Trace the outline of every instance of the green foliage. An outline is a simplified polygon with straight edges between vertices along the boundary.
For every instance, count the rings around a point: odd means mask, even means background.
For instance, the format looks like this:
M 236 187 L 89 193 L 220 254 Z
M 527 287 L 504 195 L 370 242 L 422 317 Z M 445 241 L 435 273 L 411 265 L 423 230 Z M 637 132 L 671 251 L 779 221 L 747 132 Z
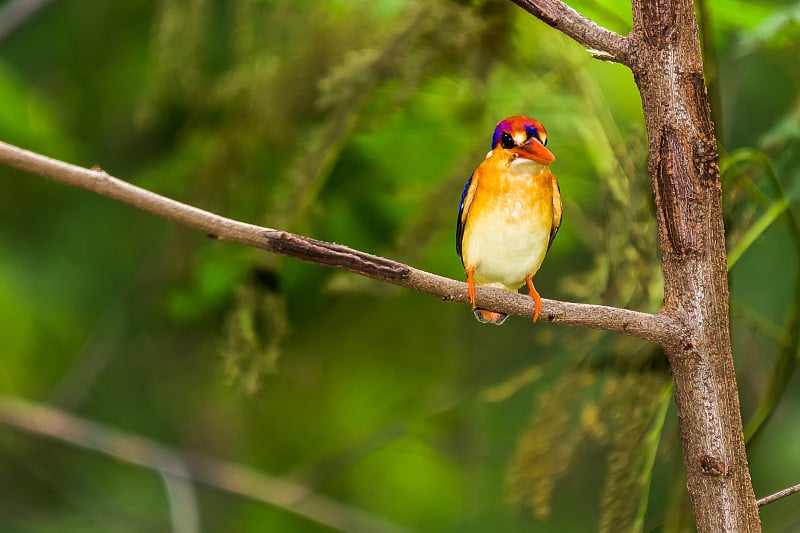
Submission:
M 261 286 L 257 280 L 244 282 L 239 286 L 236 304 L 226 320 L 225 344 L 222 348 L 222 353 L 226 366 L 225 370 L 229 380 L 239 385 L 246 394 L 253 395 L 258 392 L 262 377 L 266 374 L 275 371 L 280 351 L 281 344 L 287 332 L 286 298 L 275 288 Z
M 588 443 L 595 443 L 607 449 L 605 480 L 600 503 L 601 510 L 598 531 L 642 531 L 653 465 L 667 406 L 670 400 L 671 384 L 663 374 L 644 371 L 602 374 L 592 370 L 579 369 L 566 374 L 539 396 L 539 402 L 525 436 L 521 439 L 509 477 L 509 490 L 512 503 L 529 507 L 536 517 L 546 518 L 550 513 L 559 480 L 575 471 L 571 467 L 578 461 L 582 448 Z
M 354 517 L 364 511 L 418 531 L 656 530 L 684 511 L 667 503 L 672 484 L 685 491 L 668 465 L 681 461 L 670 406 L 669 375 L 661 354 L 629 338 L 512 320 L 502 328 L 480 327 L 465 308 L 336 272 L 207 239 L 113 202 L 0 168 L 0 336 L 3 340 L 2 392 L 76 411 L 87 418 L 185 450 L 195 450 L 300 483 L 340 504 Z M 455 213 L 463 182 L 488 150 L 490 129 L 505 115 L 528 113 L 546 124 L 565 203 L 564 224 L 536 282 L 545 297 L 658 311 L 663 292 L 641 105 L 631 76 L 623 67 L 594 61 L 577 45 L 505 0 L 301 0 L 166 0 L 152 2 L 55 2 L 7 36 L 0 65 L 0 139 L 87 166 L 95 164 L 150 189 L 228 216 L 353 246 L 455 278 L 464 276 L 453 248 Z M 757 495 L 794 483 L 800 463 L 778 444 L 798 442 L 796 370 L 800 332 L 797 201 L 800 190 L 800 84 L 797 66 L 797 5 L 713 0 L 708 3 L 720 92 L 720 136 L 732 296 L 732 335 L 748 432 Z M 207 530 L 329 531 L 312 520 L 211 489 L 194 488 L 198 511 L 168 497 L 158 475 L 2 429 L 0 530 L 165 530 L 176 515 Z M 630 30 L 630 7 L 604 0 L 572 6 L 621 34 Z M 794 507 L 774 504 L 763 511 L 765 529 L 786 529 L 796 521 Z

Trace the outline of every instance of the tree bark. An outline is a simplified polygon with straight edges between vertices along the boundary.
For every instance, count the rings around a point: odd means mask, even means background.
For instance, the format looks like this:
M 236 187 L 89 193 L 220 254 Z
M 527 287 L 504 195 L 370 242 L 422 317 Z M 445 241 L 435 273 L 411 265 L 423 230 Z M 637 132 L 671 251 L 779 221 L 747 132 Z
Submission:
M 682 325 L 682 332 L 662 345 L 671 364 L 688 488 L 694 506 L 697 529 L 702 532 L 739 531 L 760 531 L 761 527 L 747 462 L 729 332 L 726 254 L 717 148 L 705 84 L 694 5 L 691 0 L 632 0 L 633 30 L 626 38 L 601 27 L 558 0 L 511 0 L 544 22 L 587 47 L 596 58 L 626 64 L 632 71 L 641 96 L 649 144 L 648 168 L 652 179 L 661 247 L 665 292 L 661 314 Z
M 704 78 L 694 6 L 690 0 L 634 0 L 629 62 L 641 95 L 649 143 L 648 168 L 652 178 L 661 247 L 665 292 L 663 312 L 685 326 L 684 333 L 676 342 L 663 344 L 672 369 L 687 482 L 699 531 L 760 531 L 760 522 L 747 462 L 729 332 L 727 267 L 717 147 Z

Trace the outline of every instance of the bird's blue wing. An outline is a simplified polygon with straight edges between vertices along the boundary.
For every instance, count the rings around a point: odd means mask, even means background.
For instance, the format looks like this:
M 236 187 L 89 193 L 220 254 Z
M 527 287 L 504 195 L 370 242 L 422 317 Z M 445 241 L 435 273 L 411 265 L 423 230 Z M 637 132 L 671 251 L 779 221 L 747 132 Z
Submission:
M 476 181 L 474 172 L 467 180 L 462 193 L 459 207 L 456 231 L 456 251 L 463 264 L 462 249 L 462 242 L 466 220 L 474 196 Z

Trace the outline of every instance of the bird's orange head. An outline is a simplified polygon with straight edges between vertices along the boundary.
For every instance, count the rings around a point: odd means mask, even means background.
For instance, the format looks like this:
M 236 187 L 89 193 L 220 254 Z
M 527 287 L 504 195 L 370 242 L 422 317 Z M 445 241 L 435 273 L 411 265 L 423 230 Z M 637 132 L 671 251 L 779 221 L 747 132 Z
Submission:
M 492 140 L 492 149 L 500 149 L 508 151 L 516 157 L 527 159 L 543 164 L 548 164 L 554 161 L 555 157 L 545 146 L 547 142 L 547 132 L 541 123 L 532 118 L 524 116 L 512 116 L 499 122 L 495 129 Z

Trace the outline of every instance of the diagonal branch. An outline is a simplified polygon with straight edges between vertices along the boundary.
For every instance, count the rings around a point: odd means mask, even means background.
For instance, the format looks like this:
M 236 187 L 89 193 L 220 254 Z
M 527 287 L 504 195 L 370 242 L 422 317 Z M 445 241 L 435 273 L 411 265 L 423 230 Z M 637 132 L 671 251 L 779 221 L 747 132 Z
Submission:
M 384 519 L 317 494 L 307 487 L 288 479 L 268 475 L 241 465 L 212 458 L 204 455 L 180 452 L 149 439 L 114 429 L 76 416 L 64 411 L 15 398 L 0 395 L 0 424 L 28 433 L 60 441 L 115 458 L 120 461 L 157 471 L 165 478 L 201 484 L 280 508 L 336 530 L 361 533 L 410 533 L 405 528 L 388 522 Z
M 446 301 L 470 303 L 466 283 L 423 271 L 404 264 L 337 244 L 325 242 L 279 230 L 257 226 L 223 217 L 151 192 L 114 177 L 99 169 L 88 169 L 73 165 L 0 142 L 0 163 L 14 168 L 97 193 L 131 205 L 142 210 L 204 232 L 213 238 L 243 244 L 309 262 L 349 271 L 359 275 L 436 296 Z M 605 306 L 574 303 L 542 299 L 542 319 L 551 322 L 617 332 L 663 345 L 677 343 L 682 336 L 682 328 L 671 318 L 662 314 L 652 314 Z M 533 314 L 532 299 L 527 296 L 487 287 L 477 287 L 477 300 L 479 305 L 508 314 L 529 317 Z
M 800 484 L 797 484 L 760 499 L 756 501 L 758 508 L 774 502 L 787 496 L 800 492 Z
M 580 44 L 590 49 L 595 58 L 624 64 L 628 66 L 629 54 L 629 47 L 627 38 L 601 26 L 564 3 L 560 0 L 510 0 L 547 24 L 570 37 Z

